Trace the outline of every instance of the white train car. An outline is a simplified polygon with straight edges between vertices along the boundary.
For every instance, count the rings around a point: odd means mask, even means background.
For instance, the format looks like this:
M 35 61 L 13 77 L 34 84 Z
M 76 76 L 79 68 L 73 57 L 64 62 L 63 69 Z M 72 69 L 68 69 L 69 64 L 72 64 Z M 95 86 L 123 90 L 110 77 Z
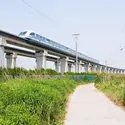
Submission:
M 42 43 L 43 43 L 50 46 L 54 47 L 60 50 L 62 50 L 75 56 L 76 55 L 76 51 L 69 48 L 56 42 L 49 39 L 40 35 L 39 34 L 32 31 L 24 31 L 19 34 L 20 37 L 32 40 Z M 91 61 L 95 63 L 99 63 L 99 61 L 90 57 L 87 56 L 81 53 L 78 53 L 78 57 L 83 58 L 83 59 Z

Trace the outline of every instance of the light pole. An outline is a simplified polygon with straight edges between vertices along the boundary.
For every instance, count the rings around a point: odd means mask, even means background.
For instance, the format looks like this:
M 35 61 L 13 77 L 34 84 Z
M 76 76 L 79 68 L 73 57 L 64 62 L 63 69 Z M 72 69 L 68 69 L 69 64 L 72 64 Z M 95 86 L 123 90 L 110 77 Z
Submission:
M 76 61 L 75 68 L 75 72 L 78 72 L 78 55 L 77 42 L 79 34 L 72 34 L 75 42 L 76 55 Z
M 105 62 L 106 72 L 108 72 L 107 67 L 107 60 L 105 60 Z
M 108 72 L 107 60 L 105 60 L 105 64 L 106 68 L 105 72 L 106 72 L 105 80 L 108 82 L 109 77 Z
M 106 77 L 107 83 L 109 81 L 110 77 L 108 71 L 108 69 L 107 60 L 105 60 L 106 72 Z M 124 48 L 123 46 L 121 49 L 120 47 L 120 51 L 124 51 L 125 46 Z

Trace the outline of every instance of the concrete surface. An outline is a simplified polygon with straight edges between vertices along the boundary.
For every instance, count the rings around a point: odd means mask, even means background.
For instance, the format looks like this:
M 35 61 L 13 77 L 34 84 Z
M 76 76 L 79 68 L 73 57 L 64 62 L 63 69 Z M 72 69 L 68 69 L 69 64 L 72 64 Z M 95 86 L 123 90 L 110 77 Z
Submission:
M 67 108 L 67 113 L 66 118 L 64 122 L 64 125 L 125 125 L 125 113 L 121 108 L 117 106 L 112 102 L 102 93 L 97 90 L 94 86 L 94 84 L 88 84 L 86 85 L 82 85 L 77 88 L 73 94 L 73 95 L 70 96 L 69 101 Z

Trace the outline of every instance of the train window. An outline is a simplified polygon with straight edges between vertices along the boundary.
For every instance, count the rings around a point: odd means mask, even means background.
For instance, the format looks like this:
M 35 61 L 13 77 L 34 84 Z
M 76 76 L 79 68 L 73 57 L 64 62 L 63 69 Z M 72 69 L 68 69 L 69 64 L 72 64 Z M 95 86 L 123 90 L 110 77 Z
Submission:
M 40 36 L 40 39 L 42 39 L 42 36 Z
M 36 37 L 39 38 L 40 38 L 40 35 L 36 34 Z
M 46 41 L 49 42 L 49 40 L 50 39 L 46 38 Z
M 53 41 L 50 40 L 48 41 L 51 45 Z
M 23 32 L 23 36 L 24 35 L 28 32 Z
M 22 35 L 23 32 L 22 32 L 18 35 Z
M 24 35 L 28 32 L 22 32 L 18 35 Z
M 42 38 L 44 42 L 46 42 L 46 38 L 44 37 Z
M 31 36 L 35 36 L 35 33 L 31 32 L 30 34 Z
M 50 41 L 50 39 L 46 39 L 49 41 Z

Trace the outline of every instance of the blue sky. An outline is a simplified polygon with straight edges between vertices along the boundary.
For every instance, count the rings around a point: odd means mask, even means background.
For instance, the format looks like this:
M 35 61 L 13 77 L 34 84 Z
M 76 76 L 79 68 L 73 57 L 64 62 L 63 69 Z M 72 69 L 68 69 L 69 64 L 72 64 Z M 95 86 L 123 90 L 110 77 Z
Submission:
M 37 32 L 44 36 L 49 38 L 74 49 L 74 43 L 72 37 L 72 33 L 80 33 L 78 44 L 79 44 L 78 49 L 82 53 L 97 59 L 103 64 L 107 59 L 108 65 L 121 68 L 125 68 L 125 50 L 120 51 L 120 46 L 123 47 L 125 46 L 125 0 L 52 0 L 54 1 L 46 0 L 47 1 L 39 0 L 25 0 L 43 13 L 43 15 L 35 12 L 34 10 L 30 8 L 26 5 L 20 0 L 13 0 L 9 1 L 5 0 L 1 1 L 0 14 L 0 29 L 16 34 L 24 30 L 32 30 Z M 34 67 L 34 60 L 22 58 L 19 58 L 17 62 L 18 65 L 25 66 Z M 20 65 L 20 60 L 22 62 Z

